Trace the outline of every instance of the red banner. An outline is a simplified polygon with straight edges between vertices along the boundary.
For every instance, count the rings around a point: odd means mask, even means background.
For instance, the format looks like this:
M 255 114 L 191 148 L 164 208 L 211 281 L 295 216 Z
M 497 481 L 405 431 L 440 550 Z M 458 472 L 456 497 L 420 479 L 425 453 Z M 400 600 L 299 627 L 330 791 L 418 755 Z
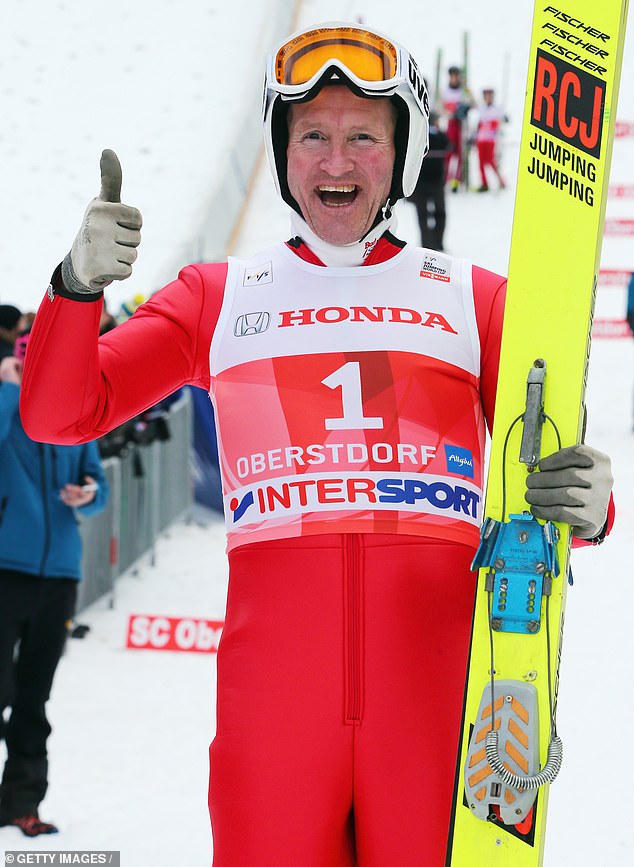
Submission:
M 634 123 L 630 122 L 618 121 L 617 119 L 615 126 L 615 137 L 620 138 L 626 137 L 630 137 L 634 136 Z
M 627 236 L 634 235 L 634 219 L 613 218 L 605 220 L 604 234 L 612 236 Z
M 127 649 L 144 649 L 212 653 L 216 652 L 224 624 L 224 621 L 214 621 L 201 618 L 173 618 L 161 616 L 136 614 L 129 616 L 126 643 Z
M 616 286 L 624 288 L 628 284 L 634 268 L 633 267 L 632 271 L 619 269 L 604 269 L 602 268 L 599 273 L 598 282 L 599 286 Z
M 627 321 L 623 319 L 594 319 L 592 335 L 594 339 L 614 339 L 631 338 L 633 336 Z
M 634 184 L 615 184 L 609 186 L 609 196 L 612 198 L 634 198 Z

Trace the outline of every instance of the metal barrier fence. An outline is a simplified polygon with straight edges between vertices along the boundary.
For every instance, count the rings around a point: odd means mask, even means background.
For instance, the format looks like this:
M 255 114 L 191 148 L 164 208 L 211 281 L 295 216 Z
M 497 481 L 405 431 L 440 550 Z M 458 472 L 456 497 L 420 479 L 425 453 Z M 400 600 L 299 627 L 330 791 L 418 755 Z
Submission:
M 109 594 L 111 606 L 114 602 L 116 579 L 148 553 L 154 561 L 154 545 L 159 534 L 172 523 L 189 515 L 192 507 L 192 489 L 190 467 L 190 457 L 192 438 L 192 403 L 189 390 L 185 389 L 180 397 L 168 410 L 166 418 L 170 436 L 167 440 L 156 440 L 148 446 L 131 444 L 125 456 L 105 459 L 103 465 L 110 487 L 110 495 L 107 507 L 102 513 L 81 523 L 80 529 L 83 543 L 83 580 L 80 584 L 77 611 L 81 611 L 101 596 Z

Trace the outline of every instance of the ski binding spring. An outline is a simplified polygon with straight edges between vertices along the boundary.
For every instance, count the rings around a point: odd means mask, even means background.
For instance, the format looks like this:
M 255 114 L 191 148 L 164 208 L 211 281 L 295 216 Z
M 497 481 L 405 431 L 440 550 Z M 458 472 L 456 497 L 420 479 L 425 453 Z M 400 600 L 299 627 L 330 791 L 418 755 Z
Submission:
M 560 573 L 556 546 L 560 533 L 552 522 L 541 525 L 529 512 L 519 514 L 510 514 L 508 522 L 501 522 L 487 517 L 481 529 L 481 540 L 471 567 L 473 569 L 488 567 L 485 589 L 492 594 L 491 615 L 491 627 L 494 631 L 535 634 L 540 630 L 542 595 L 550 595 L 552 588 L 552 579 Z

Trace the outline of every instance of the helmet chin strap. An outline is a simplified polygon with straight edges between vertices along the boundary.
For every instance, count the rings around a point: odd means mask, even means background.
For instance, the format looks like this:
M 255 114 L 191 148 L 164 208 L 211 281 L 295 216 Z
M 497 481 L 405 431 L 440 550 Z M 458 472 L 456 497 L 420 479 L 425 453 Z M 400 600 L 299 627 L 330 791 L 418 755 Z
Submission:
M 318 257 L 325 265 L 333 267 L 349 267 L 362 265 L 380 237 L 387 231 L 395 232 L 397 224 L 397 218 L 393 208 L 388 199 L 385 205 L 377 214 L 377 220 L 370 230 L 359 240 L 345 245 L 335 245 L 320 238 L 308 225 L 304 219 L 292 208 L 291 213 L 291 229 L 293 236 L 299 236 L 304 242 Z

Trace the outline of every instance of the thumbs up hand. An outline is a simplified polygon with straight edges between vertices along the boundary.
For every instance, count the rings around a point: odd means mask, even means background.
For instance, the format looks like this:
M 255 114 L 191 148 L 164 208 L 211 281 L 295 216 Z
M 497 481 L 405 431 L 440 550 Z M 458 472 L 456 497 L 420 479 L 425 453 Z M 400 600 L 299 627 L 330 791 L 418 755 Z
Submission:
M 132 272 L 132 266 L 137 257 L 137 248 L 140 243 L 141 213 L 135 208 L 121 204 L 120 197 L 122 175 L 120 163 L 114 151 L 105 149 L 100 160 L 101 175 L 101 189 L 98 197 L 91 201 L 85 213 L 81 227 L 69 253 L 62 265 L 62 278 L 67 290 L 84 294 L 99 292 L 114 280 L 125 280 Z

